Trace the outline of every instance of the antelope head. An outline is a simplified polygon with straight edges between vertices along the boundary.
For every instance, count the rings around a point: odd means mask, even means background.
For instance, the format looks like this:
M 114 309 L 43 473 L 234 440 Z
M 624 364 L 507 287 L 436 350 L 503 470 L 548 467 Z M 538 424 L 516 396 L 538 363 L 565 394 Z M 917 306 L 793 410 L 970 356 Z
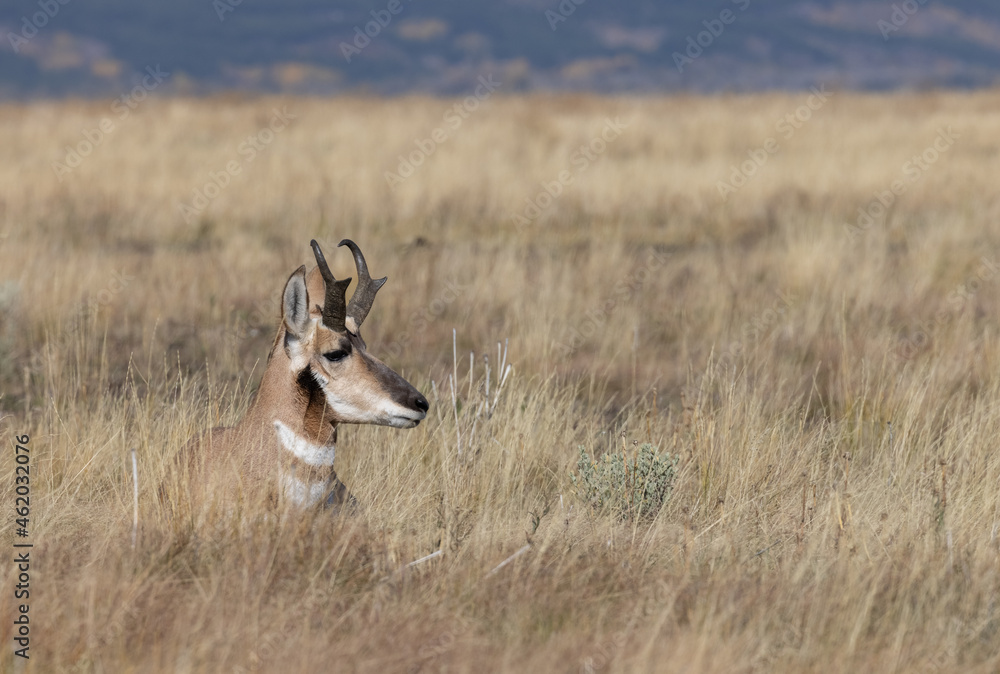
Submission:
M 344 239 L 339 245 L 348 247 L 353 254 L 359 277 L 358 285 L 348 305 L 345 295 L 352 278 L 335 280 L 317 241 L 310 241 L 318 266 L 308 276 L 304 264 L 288 278 L 283 294 L 282 309 L 284 349 L 289 358 L 292 372 L 305 391 L 318 385 L 325 397 L 330 421 L 336 423 L 363 423 L 412 428 L 425 418 L 429 405 L 426 399 L 405 379 L 367 351 L 366 345 L 360 334 L 360 328 L 371 308 L 377 291 L 387 278 L 372 280 L 363 253 L 354 242 Z M 315 301 L 323 295 L 322 307 Z

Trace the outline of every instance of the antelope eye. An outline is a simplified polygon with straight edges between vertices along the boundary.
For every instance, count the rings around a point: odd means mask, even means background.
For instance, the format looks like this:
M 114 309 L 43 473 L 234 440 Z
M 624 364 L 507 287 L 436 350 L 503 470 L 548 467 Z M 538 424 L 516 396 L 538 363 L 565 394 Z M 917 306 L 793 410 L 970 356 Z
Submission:
M 338 350 L 331 351 L 323 354 L 324 358 L 332 362 L 338 362 L 344 359 L 349 355 L 347 351 L 338 349 Z

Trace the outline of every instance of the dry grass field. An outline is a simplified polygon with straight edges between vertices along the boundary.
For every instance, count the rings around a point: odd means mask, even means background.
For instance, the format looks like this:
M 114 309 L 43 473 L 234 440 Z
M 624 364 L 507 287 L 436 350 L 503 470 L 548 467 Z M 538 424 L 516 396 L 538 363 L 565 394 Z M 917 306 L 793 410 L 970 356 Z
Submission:
M 867 95 L 848 93 L 656 98 L 536 97 L 503 93 L 475 105 L 428 99 L 147 99 L 121 120 L 106 101 L 0 105 L 0 500 L 5 563 L 0 566 L 0 670 L 29 672 L 1000 672 L 1000 277 L 1000 92 Z M 369 349 L 423 391 L 432 405 L 427 420 L 413 431 L 351 425 L 340 432 L 337 471 L 363 505 L 353 516 L 245 510 L 238 521 L 171 517 L 157 496 L 160 483 L 177 488 L 170 460 L 191 435 L 241 418 L 263 371 L 285 281 L 320 239 L 337 276 L 355 275 L 350 256 L 334 244 L 346 236 L 362 245 L 374 274 L 390 276 L 364 327 Z M 634 452 L 645 442 L 678 460 L 673 495 L 655 517 L 622 518 L 587 507 L 570 479 L 580 453 Z M 30 661 L 14 657 L 14 541 L 30 548 Z M 27 539 L 15 536 L 15 439 L 30 435 L 30 525 Z M 139 536 L 133 549 L 132 447 L 138 459 Z M 512 369 L 500 389 L 498 343 Z

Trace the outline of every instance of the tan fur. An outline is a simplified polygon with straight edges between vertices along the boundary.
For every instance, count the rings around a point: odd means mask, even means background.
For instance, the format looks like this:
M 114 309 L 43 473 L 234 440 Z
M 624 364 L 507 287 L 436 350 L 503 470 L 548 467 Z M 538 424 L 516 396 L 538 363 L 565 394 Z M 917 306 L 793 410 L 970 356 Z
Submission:
M 322 305 L 326 284 L 316 267 L 308 275 L 302 266 L 286 282 L 286 293 L 295 283 L 305 287 L 309 318 L 300 333 L 283 300 L 281 323 L 271 348 L 262 381 L 247 415 L 233 428 L 216 428 L 189 442 L 178 456 L 183 485 L 193 503 L 208 499 L 218 508 L 231 510 L 249 499 L 262 499 L 273 505 L 281 500 L 283 487 L 290 479 L 315 490 L 322 486 L 324 504 L 337 507 L 355 501 L 337 477 L 333 466 L 308 465 L 280 442 L 274 422 L 278 421 L 304 445 L 322 448 L 336 443 L 339 423 L 373 423 L 406 427 L 415 426 L 423 418 L 427 402 L 410 384 L 367 351 L 366 345 L 356 331 L 335 332 L 322 323 Z M 331 362 L 324 354 L 347 351 L 349 355 L 338 362 Z

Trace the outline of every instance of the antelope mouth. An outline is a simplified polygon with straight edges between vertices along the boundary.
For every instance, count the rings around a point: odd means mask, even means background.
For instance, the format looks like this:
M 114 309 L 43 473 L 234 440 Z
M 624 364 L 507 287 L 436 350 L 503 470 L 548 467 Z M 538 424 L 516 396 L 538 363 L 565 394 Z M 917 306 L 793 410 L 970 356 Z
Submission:
M 415 412 L 413 416 L 409 415 L 393 415 L 389 417 L 387 425 L 394 427 L 407 429 L 416 427 L 426 417 L 426 413 L 422 412 Z

